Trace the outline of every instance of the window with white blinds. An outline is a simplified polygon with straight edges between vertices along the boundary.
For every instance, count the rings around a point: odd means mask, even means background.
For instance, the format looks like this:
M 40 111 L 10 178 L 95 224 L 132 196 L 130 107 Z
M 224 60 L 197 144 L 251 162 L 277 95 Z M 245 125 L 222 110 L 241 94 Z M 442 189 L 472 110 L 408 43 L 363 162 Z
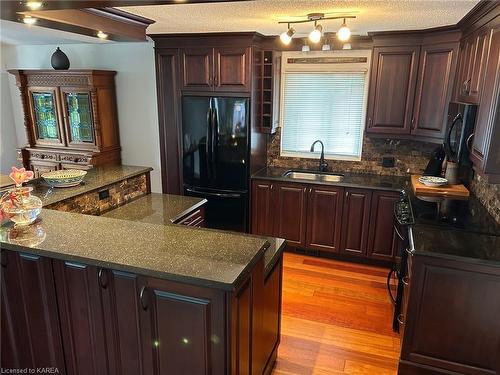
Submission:
M 344 71 L 332 72 L 301 72 L 293 71 L 284 73 L 282 111 L 281 156 L 311 157 L 310 148 L 312 143 L 319 139 L 325 144 L 325 157 L 330 159 L 351 160 L 360 160 L 361 156 L 363 134 L 367 95 L 367 72 L 348 72 Z M 320 152 L 320 147 L 316 144 L 316 152 Z

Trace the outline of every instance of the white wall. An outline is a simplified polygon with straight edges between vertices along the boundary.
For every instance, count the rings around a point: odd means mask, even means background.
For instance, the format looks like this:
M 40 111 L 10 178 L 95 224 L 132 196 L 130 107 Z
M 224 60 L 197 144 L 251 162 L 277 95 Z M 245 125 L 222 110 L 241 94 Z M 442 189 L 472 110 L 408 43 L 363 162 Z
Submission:
M 10 94 L 8 74 L 5 70 L 3 64 L 2 64 L 0 72 L 0 83 L 1 87 L 0 94 L 0 167 L 0 173 L 9 175 L 11 166 L 20 164 L 16 159 L 16 150 L 17 143 L 16 130 L 13 113 L 11 98 Z
M 120 139 L 122 150 L 122 163 L 129 165 L 149 166 L 155 168 L 151 175 L 152 191 L 161 193 L 161 181 L 158 124 L 153 42 L 138 43 L 75 44 L 64 44 L 59 46 L 67 55 L 71 64 L 70 69 L 104 69 L 117 71 L 115 82 L 116 86 Z M 58 45 L 19 45 L 2 47 L 2 60 L 7 69 L 35 69 L 50 68 L 50 58 Z M 9 84 L 18 146 L 23 145 L 25 140 L 22 110 L 18 89 L 12 76 L 9 76 Z M 4 136 L 3 115 L 4 109 L 2 108 L 2 149 Z M 8 149 L 8 153 L 16 152 Z M 2 107 L 4 103 L 2 98 Z

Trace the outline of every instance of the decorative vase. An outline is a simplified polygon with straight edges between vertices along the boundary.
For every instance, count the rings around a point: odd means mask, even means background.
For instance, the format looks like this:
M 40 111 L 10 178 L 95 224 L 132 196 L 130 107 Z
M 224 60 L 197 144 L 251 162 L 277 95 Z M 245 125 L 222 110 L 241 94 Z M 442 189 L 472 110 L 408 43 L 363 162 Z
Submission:
M 458 184 L 458 164 L 454 162 L 448 161 L 446 165 L 445 177 L 448 181 L 448 184 L 453 185 Z
M 1 210 L 3 215 L 15 223 L 16 226 L 25 226 L 34 222 L 40 213 L 42 208 L 42 202 L 38 197 L 31 195 L 32 187 L 27 187 L 17 186 L 9 190 L 5 193 L 1 200 Z
M 70 62 L 66 54 L 65 54 L 58 46 L 56 50 L 52 55 L 51 60 L 51 64 L 54 69 L 57 70 L 68 70 L 70 66 Z

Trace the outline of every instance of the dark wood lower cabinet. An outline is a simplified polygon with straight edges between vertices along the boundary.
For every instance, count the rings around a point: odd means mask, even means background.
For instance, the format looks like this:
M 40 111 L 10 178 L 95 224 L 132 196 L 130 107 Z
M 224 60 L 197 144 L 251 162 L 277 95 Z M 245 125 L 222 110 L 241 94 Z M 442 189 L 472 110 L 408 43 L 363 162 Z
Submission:
M 346 189 L 345 193 L 342 217 L 342 237 L 341 252 L 349 255 L 366 256 L 369 226 L 370 214 L 370 209 L 372 193 L 370 190 L 356 189 Z
M 399 193 L 387 191 L 375 191 L 372 197 L 370 225 L 368 244 L 368 249 L 367 253 L 370 258 L 382 260 L 392 260 L 398 247 L 398 243 L 397 236 L 394 230 L 394 205 L 399 199 Z
M 274 228 L 274 236 L 281 238 L 285 238 L 290 245 L 297 246 L 304 246 L 306 239 L 306 210 L 307 188 L 299 184 L 283 184 L 281 183 L 276 185 L 276 204 L 273 216 L 275 221 Z
M 392 261 L 399 246 L 398 239 L 393 225 L 394 205 L 400 198 L 400 193 L 395 191 L 376 190 L 340 187 L 332 185 L 319 185 L 311 183 L 284 183 L 279 181 L 255 179 L 252 182 L 251 209 L 252 234 L 278 237 L 286 239 L 289 247 L 316 250 L 384 261 Z
M 415 374 L 455 374 L 484 375 L 500 374 L 500 293 L 500 269 L 496 266 L 429 256 L 416 253 L 412 260 L 412 274 L 407 316 L 403 317 L 405 326 L 399 371 L 400 375 Z
M 2 368 L 23 368 L 50 367 L 57 368 L 61 374 L 67 373 L 65 369 L 64 358 L 54 284 L 51 261 L 45 258 L 33 255 L 2 250 L 1 255 L 1 357 L 0 364 Z
M 53 260 L 53 268 L 57 297 L 57 304 L 59 311 L 59 319 L 64 350 L 66 367 L 68 374 L 109 374 L 107 352 L 107 347 L 105 339 L 105 329 L 98 276 L 99 272 L 97 268 L 83 264 L 65 261 Z
M 307 224 L 306 243 L 306 247 L 333 252 L 338 252 L 340 245 L 341 224 L 342 216 L 343 194 L 343 188 L 323 186 L 316 186 L 308 188 Z
M 2 294 L 1 337 L 2 349 L 1 364 L 2 368 L 57 367 L 60 374 L 152 375 L 175 374 L 269 374 L 275 362 L 280 333 L 281 286 L 282 272 L 281 258 L 266 276 L 262 258 L 235 291 L 191 285 L 138 275 L 116 270 L 103 269 L 81 263 L 52 259 L 9 251 L 2 251 Z

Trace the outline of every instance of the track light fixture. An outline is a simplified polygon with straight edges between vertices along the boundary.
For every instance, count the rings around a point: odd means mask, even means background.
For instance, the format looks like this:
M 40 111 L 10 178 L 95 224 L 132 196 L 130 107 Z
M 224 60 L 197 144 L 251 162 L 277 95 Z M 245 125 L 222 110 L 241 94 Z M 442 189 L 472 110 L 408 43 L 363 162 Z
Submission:
M 321 40 L 322 34 L 322 27 L 319 23 L 318 25 L 315 21 L 315 28 L 310 32 L 309 36 L 309 40 L 313 43 L 317 43 Z
M 348 41 L 351 35 L 351 31 L 350 30 L 347 26 L 346 24 L 345 17 L 343 23 L 340 28 L 337 33 L 339 41 L 345 42 Z
M 283 44 L 286 45 L 290 44 L 292 37 L 295 33 L 295 30 L 289 26 L 291 25 L 289 23 L 288 26 L 288 30 L 280 35 L 280 39 Z
M 325 14 L 321 13 L 309 13 L 306 20 L 288 21 L 279 22 L 279 24 L 288 24 L 288 30 L 284 32 L 280 35 L 280 39 L 283 44 L 286 45 L 290 44 L 292 37 L 296 33 L 294 29 L 289 24 L 303 23 L 314 22 L 314 28 L 309 34 L 309 41 L 312 43 L 317 43 L 321 40 L 323 33 L 323 27 L 317 22 L 325 20 L 342 19 L 343 21 L 340 28 L 337 32 L 337 38 L 343 42 L 347 42 L 350 38 L 351 32 L 346 23 L 346 19 L 350 18 L 353 19 L 357 16 L 339 16 L 325 17 Z

